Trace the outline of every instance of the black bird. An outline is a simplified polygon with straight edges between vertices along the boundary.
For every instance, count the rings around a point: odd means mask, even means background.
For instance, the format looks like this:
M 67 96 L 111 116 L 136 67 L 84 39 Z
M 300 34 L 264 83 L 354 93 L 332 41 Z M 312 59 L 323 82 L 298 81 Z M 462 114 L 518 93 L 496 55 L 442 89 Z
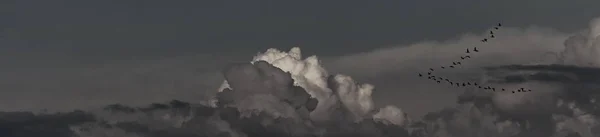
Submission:
M 457 65 L 456 62 L 452 62 L 453 65 Z
M 465 86 L 467 85 L 464 83 L 462 83 L 463 88 Z
M 471 56 L 467 55 L 468 56 L 464 56 L 467 58 L 471 58 Z M 476 49 L 476 48 L 475 47 L 475 49 Z
M 503 88 L 500 90 L 505 91 L 505 89 Z
M 480 40 L 483 42 L 487 42 L 487 38 L 482 39 L 484 40 Z
M 521 92 L 521 89 L 516 90 L 519 92 Z
M 446 78 L 445 81 L 449 81 L 450 80 Z
M 455 62 L 460 65 L 462 63 L 460 62 Z
M 467 48 L 466 53 L 470 53 L 469 48 L 468 50 Z
M 420 73 L 418 74 L 420 78 L 421 77 L 424 76 Z
M 490 34 L 493 35 L 494 34 L 493 31 L 490 31 Z
M 454 68 L 454 66 L 451 66 L 449 67 Z
M 495 88 L 492 88 L 492 91 L 495 91 Z
M 493 35 L 490 36 L 491 38 L 495 38 L 495 36 Z
M 460 86 L 460 83 L 456 83 L 456 86 Z
M 531 92 L 533 90 L 530 89 L 527 91 Z
M 467 82 L 467 85 L 471 85 L 470 82 Z
M 430 68 L 430 71 L 434 71 L 434 69 L 432 68 Z
M 460 58 L 463 60 L 466 58 L 462 56 Z
M 479 50 L 478 51 L 476 47 L 475 46 L 473 51 L 478 52 Z M 470 57 L 470 56 L 469 55 L 469 57 Z
M 453 82 L 448 82 L 452 85 L 453 85 Z
M 445 69 L 445 67 L 443 66 L 440 67 L 443 69 Z
M 479 84 L 475 83 L 473 84 L 476 86 Z
M 512 91 L 512 93 L 515 93 L 515 91 Z
M 483 87 L 479 86 L 477 87 L 481 89 Z
M 431 72 L 428 72 L 428 75 L 431 75 Z
M 497 27 L 493 27 L 497 30 L 500 28 Z
M 498 27 L 501 27 L 503 25 L 500 23 L 498 23 Z
M 442 81 L 437 81 L 437 83 L 440 83 Z

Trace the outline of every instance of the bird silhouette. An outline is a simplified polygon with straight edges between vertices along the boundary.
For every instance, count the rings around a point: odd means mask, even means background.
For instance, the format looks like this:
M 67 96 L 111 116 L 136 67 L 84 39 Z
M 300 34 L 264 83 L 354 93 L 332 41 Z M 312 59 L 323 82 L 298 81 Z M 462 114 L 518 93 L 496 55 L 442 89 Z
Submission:
M 465 86 L 467 85 L 464 83 L 462 83 L 463 88 Z
M 469 49 L 466 49 L 466 53 L 470 53 Z
M 500 28 L 497 27 L 493 27 L 497 30 Z
M 460 65 L 461 65 L 461 62 L 455 62 Z
M 452 62 L 453 65 L 457 65 L 457 63 L 456 62 Z
M 467 82 L 467 85 L 471 85 L 471 83 L 469 82 Z
M 473 84 L 476 86 L 479 84 L 475 83 Z
M 454 66 L 450 66 L 448 67 L 454 68 Z
M 490 31 L 490 34 L 493 35 L 494 34 L 493 31 Z
M 460 57 L 462 61 L 463 60 L 466 58 L 462 56 Z
M 515 93 L 515 91 L 512 91 L 512 93 Z
M 428 75 L 431 75 L 431 72 L 428 72 Z
M 443 66 L 440 67 L 443 69 L 445 69 L 445 67 Z
M 483 42 L 487 42 L 487 38 L 482 39 L 484 40 L 480 40 Z
M 464 57 L 466 58 L 470 58 L 472 57 L 468 55 L 466 56 Z M 475 49 L 476 49 L 476 48 L 475 47 Z
M 500 23 L 499 22 L 497 26 L 500 27 L 503 25 Z
M 495 36 L 493 35 L 490 36 L 491 38 L 495 38 Z
M 479 49 L 478 51 L 476 47 L 474 47 L 473 51 L 478 52 L 479 52 Z
M 434 71 L 434 69 L 432 68 L 430 68 L 430 71 Z
M 442 81 L 437 81 L 437 83 L 440 83 Z
M 533 90 L 530 89 L 527 91 L 531 92 Z
M 421 77 L 424 76 L 420 73 L 418 74 L 420 78 Z
M 503 88 L 500 90 L 505 91 L 505 89 Z

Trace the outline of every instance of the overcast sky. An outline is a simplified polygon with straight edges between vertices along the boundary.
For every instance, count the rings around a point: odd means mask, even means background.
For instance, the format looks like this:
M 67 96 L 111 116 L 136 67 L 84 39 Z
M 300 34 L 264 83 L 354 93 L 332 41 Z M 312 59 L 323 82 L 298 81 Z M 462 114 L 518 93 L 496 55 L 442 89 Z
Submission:
M 71 0 L 20 0 L 15 3 L 0 4 L 0 8 L 6 20 L 0 20 L 1 29 L 0 47 L 3 64 L 8 64 L 0 74 L 6 76 L 1 80 L 12 82 L 10 88 L 0 89 L 7 95 L 22 97 L 44 92 L 49 85 L 65 94 L 44 93 L 56 96 L 93 96 L 98 98 L 104 94 L 95 92 L 75 93 L 63 90 L 74 90 L 61 85 L 47 83 L 49 79 L 60 79 L 66 75 L 79 75 L 90 72 L 71 67 L 75 64 L 92 64 L 110 68 L 107 64 L 132 64 L 119 62 L 125 60 L 160 60 L 177 56 L 203 57 L 205 60 L 179 59 L 180 64 L 194 64 L 189 71 L 203 74 L 217 69 L 213 65 L 221 65 L 219 60 L 251 59 L 251 55 L 267 48 L 276 48 L 287 49 L 294 46 L 300 46 L 305 53 L 333 57 L 370 51 L 386 47 L 395 47 L 424 41 L 452 39 L 466 33 L 483 33 L 486 29 L 499 22 L 514 28 L 527 28 L 533 25 L 570 33 L 587 27 L 589 20 L 600 15 L 600 1 L 596 0 L 403 0 L 208 0 L 182 1 L 136 0 L 97 0 L 93 1 Z M 178 70 L 171 70 L 182 74 L 177 76 L 194 78 Z M 186 96 L 182 93 L 168 93 L 174 96 Z M 126 73 L 133 70 L 124 71 L 114 68 L 116 72 Z M 186 90 L 198 91 L 192 86 L 188 86 Z M 17 93 L 15 85 L 21 85 Z M 159 100 L 167 97 L 155 97 Z M 36 80 L 45 82 L 30 82 Z

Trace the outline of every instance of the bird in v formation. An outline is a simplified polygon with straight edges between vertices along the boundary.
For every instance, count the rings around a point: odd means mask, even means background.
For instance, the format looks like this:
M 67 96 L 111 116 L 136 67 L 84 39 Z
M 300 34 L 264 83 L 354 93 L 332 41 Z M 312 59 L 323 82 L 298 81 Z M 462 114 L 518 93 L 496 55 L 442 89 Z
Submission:
M 432 74 L 434 70 L 433 68 L 429 68 L 430 72 L 427 72 L 428 78 L 429 79 L 434 81 L 437 83 L 441 84 L 443 80 L 451 85 L 459 87 L 463 87 L 472 86 L 481 89 L 485 90 L 489 90 L 493 92 L 497 92 L 496 88 L 491 86 L 482 86 L 479 84 L 475 82 L 471 83 L 472 82 L 456 82 L 451 80 L 447 78 L 438 77 Z M 452 65 L 446 66 L 440 66 L 440 68 L 445 69 L 448 67 L 451 68 L 456 68 L 454 67 L 463 64 L 459 61 L 454 61 L 453 60 Z M 478 47 L 474 47 L 471 49 L 467 48 L 465 53 L 468 54 L 475 52 L 479 52 L 480 50 L 476 48 Z M 512 93 L 521 92 L 527 92 L 532 91 L 531 89 L 525 90 L 524 88 L 520 88 L 520 89 L 511 91 Z M 470 54 L 464 56 L 460 56 L 461 60 L 465 60 L 471 58 Z M 495 34 L 494 31 L 490 31 L 489 34 L 489 38 L 495 38 Z M 503 25 L 499 22 L 498 25 L 493 28 L 497 30 Z M 484 42 L 488 42 L 488 38 L 485 38 L 480 41 Z M 507 91 L 506 89 L 502 88 L 501 87 L 498 91 Z M 418 74 L 419 78 L 425 76 L 421 73 Z

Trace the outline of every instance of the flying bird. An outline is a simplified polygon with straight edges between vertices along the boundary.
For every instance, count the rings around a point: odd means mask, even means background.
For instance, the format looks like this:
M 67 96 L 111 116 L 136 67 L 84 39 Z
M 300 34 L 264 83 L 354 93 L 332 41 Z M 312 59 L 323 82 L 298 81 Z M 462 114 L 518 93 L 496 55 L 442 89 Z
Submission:
M 443 66 L 440 67 L 443 69 L 445 69 L 445 67 Z
M 464 56 L 467 58 L 471 58 L 471 56 L 467 55 L 468 56 Z M 475 49 L 476 49 L 476 48 L 475 47 Z
M 437 83 L 440 83 L 442 81 L 437 81 Z
M 420 73 L 418 74 L 420 78 L 421 77 L 424 76 Z
M 493 27 L 497 30 L 500 28 L 497 27 Z
M 482 39 L 484 40 L 480 40 L 483 42 L 487 42 L 487 38 Z
M 462 56 L 460 58 L 463 60 L 466 58 Z
M 434 71 L 434 69 L 432 68 L 430 68 L 430 71 Z
M 475 46 L 473 51 L 478 52 L 479 50 L 478 51 L 476 47 Z
M 490 34 L 493 35 L 494 34 L 493 31 L 490 31 Z
M 499 22 L 497 26 L 500 27 L 503 25 L 500 23 Z
M 428 75 L 431 75 L 431 72 L 428 72 Z
M 466 53 L 470 53 L 469 49 L 466 49 Z
M 500 90 L 505 91 L 505 89 L 503 88 Z
M 454 68 L 454 66 L 451 66 L 449 67 Z
M 452 62 L 453 65 L 457 65 L 456 62 Z
M 493 35 L 490 36 L 491 38 L 495 38 L 495 36 Z
M 460 62 L 455 62 L 460 65 L 462 63 Z

